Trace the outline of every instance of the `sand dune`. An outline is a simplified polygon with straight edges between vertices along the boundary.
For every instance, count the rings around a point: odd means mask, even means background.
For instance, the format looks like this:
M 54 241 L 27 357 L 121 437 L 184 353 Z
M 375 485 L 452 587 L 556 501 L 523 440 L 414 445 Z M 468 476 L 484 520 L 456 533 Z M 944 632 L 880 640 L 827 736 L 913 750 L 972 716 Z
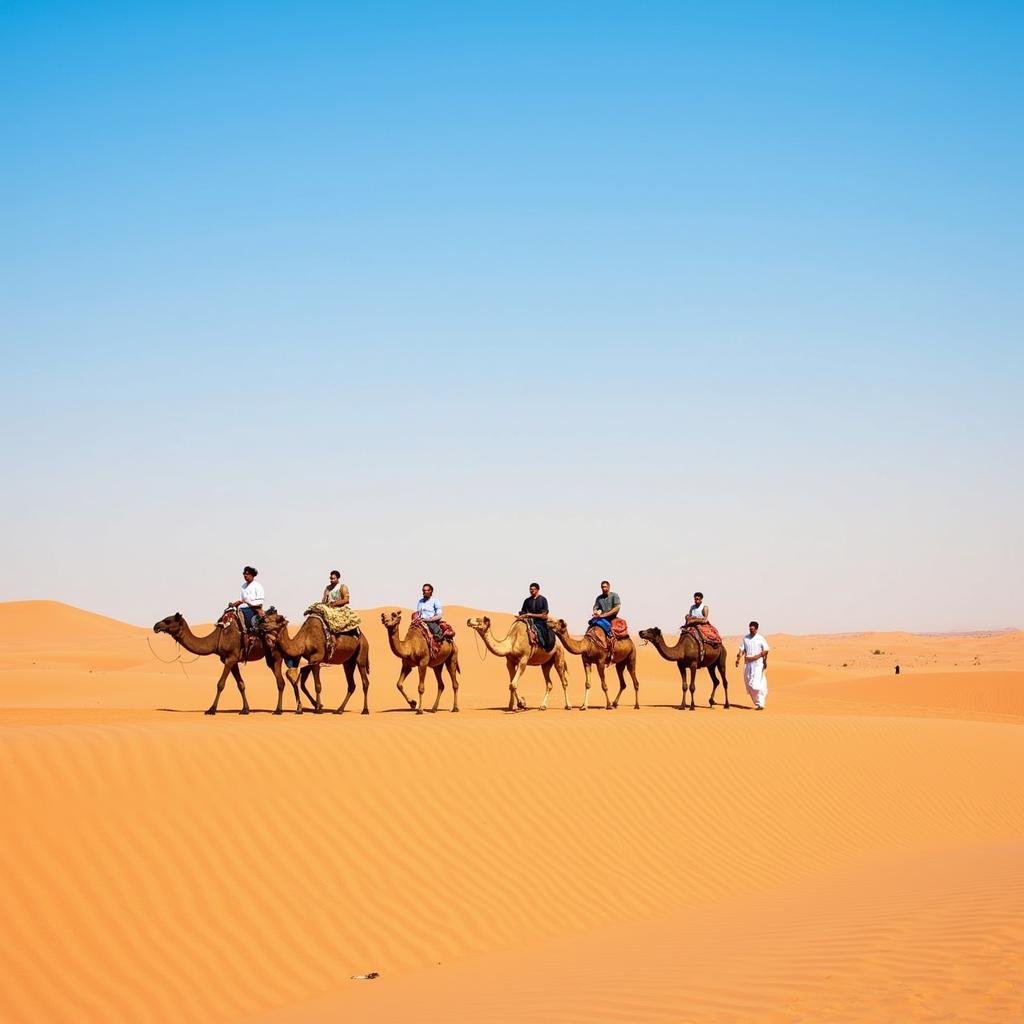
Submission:
M 462 645 L 462 715 L 413 716 L 393 689 L 398 664 L 386 646 L 377 609 L 362 613 L 372 647 L 371 716 L 203 716 L 219 666 L 209 659 L 184 666 L 154 660 L 145 630 L 47 603 L 0 604 L 0 795 L 7 825 L 0 849 L 0 952 L 9 968 L 0 992 L 0 1019 L 13 1021 L 432 1020 L 717 1020 L 1012 1019 L 1024 1009 L 1020 972 L 1024 806 L 1020 785 L 1023 664 L 1020 634 L 944 639 L 878 634 L 855 637 L 775 638 L 769 713 L 749 714 L 739 678 L 732 680 L 736 709 L 677 712 L 678 674 L 649 647 L 640 652 L 641 710 L 504 714 L 508 676 L 495 658 L 480 659 L 462 609 L 448 609 Z M 923 665 L 895 678 L 849 665 L 896 644 Z M 245 669 L 250 699 L 256 709 L 272 708 L 277 690 L 264 665 Z M 540 672 L 531 669 L 524 689 L 533 706 L 542 694 Z M 340 670 L 326 672 L 328 704 L 340 695 Z M 583 696 L 579 662 L 571 658 L 572 701 Z M 45 625 L 64 618 L 61 642 L 47 643 Z M 169 659 L 174 644 L 157 636 L 152 648 Z M 349 980 L 371 969 L 382 974 L 374 983 Z M 237 693 L 227 692 L 221 707 L 237 710 Z M 984 664 L 952 670 L 954 658 Z M 500 631 L 511 617 L 491 615 Z

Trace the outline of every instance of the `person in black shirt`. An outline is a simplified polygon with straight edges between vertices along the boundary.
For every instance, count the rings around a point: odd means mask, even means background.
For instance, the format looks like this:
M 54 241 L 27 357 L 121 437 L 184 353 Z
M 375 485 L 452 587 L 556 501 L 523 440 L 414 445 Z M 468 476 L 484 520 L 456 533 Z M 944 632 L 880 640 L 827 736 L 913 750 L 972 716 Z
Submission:
M 534 581 L 529 588 L 530 596 L 524 600 L 518 617 L 522 619 L 531 620 L 536 628 L 538 639 L 544 650 L 550 650 L 554 647 L 555 639 L 548 622 L 549 608 L 546 598 L 540 595 L 540 585 Z

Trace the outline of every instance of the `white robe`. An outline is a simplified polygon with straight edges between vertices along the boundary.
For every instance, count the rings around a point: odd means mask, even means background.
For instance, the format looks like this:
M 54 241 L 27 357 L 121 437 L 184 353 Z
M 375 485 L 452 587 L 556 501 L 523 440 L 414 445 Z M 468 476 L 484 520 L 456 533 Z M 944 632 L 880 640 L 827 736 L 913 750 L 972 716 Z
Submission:
M 744 674 L 745 684 L 748 694 L 757 707 L 763 707 L 768 690 L 768 683 L 764 660 L 760 658 L 754 661 L 744 661 Z M 770 650 L 768 643 L 758 632 L 752 638 L 748 635 L 743 637 L 741 641 L 741 649 L 744 657 L 750 657 Z

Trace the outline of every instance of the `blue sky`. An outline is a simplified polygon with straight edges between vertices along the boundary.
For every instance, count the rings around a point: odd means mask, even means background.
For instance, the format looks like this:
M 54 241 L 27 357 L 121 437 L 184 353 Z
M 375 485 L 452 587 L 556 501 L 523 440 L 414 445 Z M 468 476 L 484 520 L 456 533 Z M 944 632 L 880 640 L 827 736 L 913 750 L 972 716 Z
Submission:
M 241 564 L 258 564 L 270 596 L 295 616 L 331 565 L 342 567 L 358 605 L 409 604 L 426 577 L 447 602 L 515 607 L 535 576 L 570 622 L 583 618 L 601 577 L 612 577 L 631 617 L 670 626 L 699 586 L 729 632 L 755 615 L 772 630 L 941 629 L 1022 624 L 1018 599 L 1022 348 L 1024 9 L 1012 4 L 409 4 L 96 6 L 12 3 L 0 10 L 0 333 L 6 374 L 1 469 L 13 492 L 0 513 L 0 598 L 53 597 L 143 623 L 176 609 L 208 619 L 235 590 Z

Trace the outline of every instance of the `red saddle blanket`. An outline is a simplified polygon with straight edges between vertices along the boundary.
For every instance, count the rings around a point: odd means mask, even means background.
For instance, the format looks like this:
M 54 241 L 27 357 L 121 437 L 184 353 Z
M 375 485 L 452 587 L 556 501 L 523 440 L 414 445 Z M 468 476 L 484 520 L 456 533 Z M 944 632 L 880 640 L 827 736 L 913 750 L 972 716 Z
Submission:
M 612 635 L 614 639 L 621 639 L 629 636 L 628 623 L 623 618 L 616 618 L 611 621 Z
M 720 632 L 714 626 L 709 623 L 702 624 L 683 626 L 681 632 L 692 632 L 695 636 L 698 632 L 705 643 L 716 645 L 721 645 L 723 642 Z
M 419 627 L 427 641 L 432 657 L 436 656 L 444 642 L 454 642 L 455 632 L 452 626 L 444 620 L 439 620 L 437 624 L 440 628 L 441 633 L 440 638 L 414 613 L 412 620 L 415 625 Z

